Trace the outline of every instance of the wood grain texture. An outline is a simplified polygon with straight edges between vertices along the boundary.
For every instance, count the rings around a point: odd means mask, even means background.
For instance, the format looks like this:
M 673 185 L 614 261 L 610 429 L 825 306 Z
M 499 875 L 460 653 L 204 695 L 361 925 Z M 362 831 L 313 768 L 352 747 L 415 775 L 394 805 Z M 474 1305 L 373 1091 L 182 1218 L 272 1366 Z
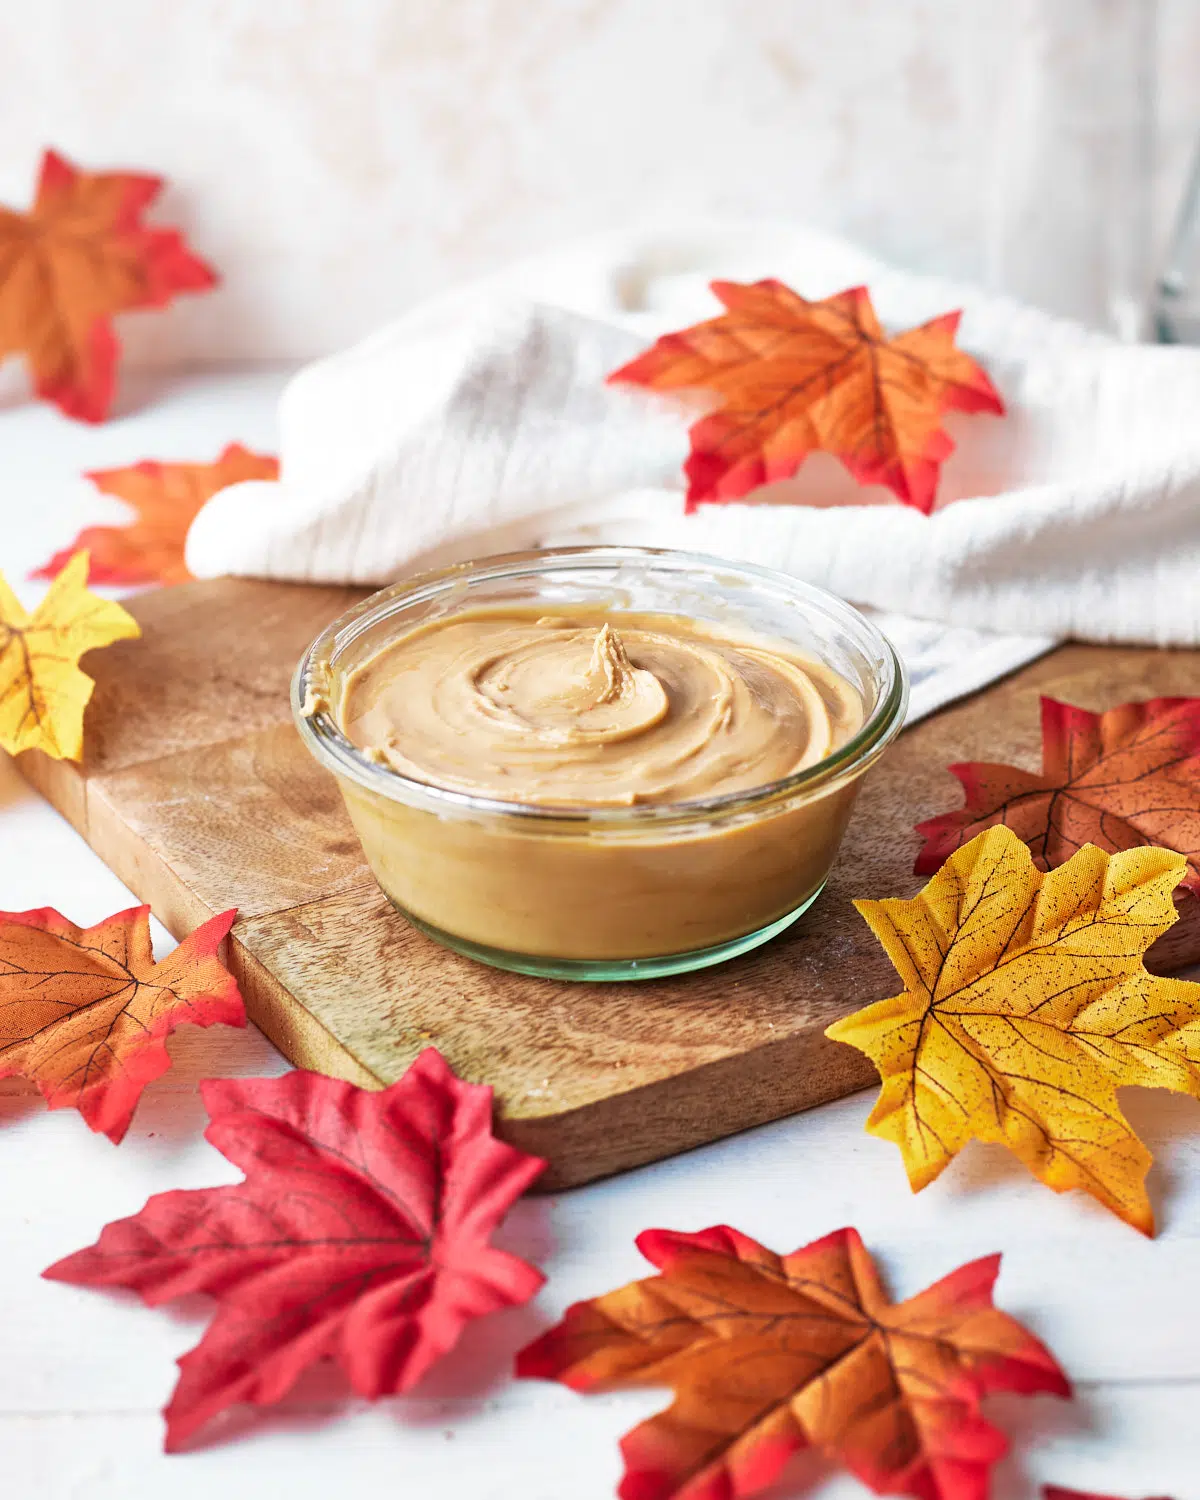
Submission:
M 98 653 L 90 664 L 98 685 L 86 722 L 87 759 L 78 769 L 24 756 L 22 769 L 177 936 L 213 912 L 239 906 L 228 954 L 254 1020 L 293 1062 L 368 1084 L 392 1082 L 425 1045 L 437 1045 L 460 1075 L 495 1086 L 500 1133 L 551 1161 L 542 1189 L 560 1188 L 644 1163 L 867 1086 L 875 1075 L 864 1056 L 823 1037 L 830 1021 L 896 990 L 895 972 L 851 904 L 854 896 L 910 896 L 923 882 L 912 875 L 917 821 L 959 803 L 959 789 L 944 767 L 958 759 L 1040 764 L 1039 695 L 1047 693 L 1095 711 L 1129 699 L 1200 692 L 1200 653 L 1070 646 L 905 733 L 866 783 L 828 888 L 812 911 L 773 944 L 716 969 L 662 981 L 608 985 L 566 984 L 494 971 L 453 954 L 418 933 L 391 908 L 366 869 L 333 781 L 309 759 L 289 723 L 287 689 L 293 665 L 313 635 L 360 593 L 223 579 L 140 596 L 131 602 L 145 638 Z M 1160 970 L 1200 961 L 1200 903 L 1191 902 L 1184 920 L 1151 953 Z
M 290 722 L 288 689 L 295 664 L 319 628 L 365 595 L 366 590 L 220 580 L 146 592 L 124 602 L 142 628 L 142 636 L 85 655 L 81 663 L 96 685 L 85 719 L 84 757 L 80 767 L 56 766 L 66 774 L 79 773 L 86 780 Z M 35 752 L 22 757 L 21 768 L 36 786 L 46 770 L 46 758 Z
M 258 916 L 338 894 L 372 879 L 333 780 L 307 753 L 290 723 L 91 779 L 88 788 L 90 840 L 123 879 L 122 862 L 159 861 L 175 874 L 185 891 L 211 910 L 236 905 L 244 917 Z M 227 858 L 229 850 L 238 850 L 236 863 Z

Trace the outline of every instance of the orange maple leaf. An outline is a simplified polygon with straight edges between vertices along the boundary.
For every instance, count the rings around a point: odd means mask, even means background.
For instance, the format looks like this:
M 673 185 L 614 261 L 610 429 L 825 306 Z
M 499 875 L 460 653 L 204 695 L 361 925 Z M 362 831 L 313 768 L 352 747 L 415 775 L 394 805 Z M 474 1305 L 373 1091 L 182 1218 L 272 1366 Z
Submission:
M 190 934 L 161 964 L 154 961 L 146 906 L 123 911 L 90 928 L 80 929 L 52 908 L 0 914 L 0 1078 L 20 1074 L 36 1082 L 50 1108 L 76 1107 L 90 1127 L 118 1143 L 126 1132 L 144 1086 L 171 1066 L 164 1039 L 180 1024 L 245 1026 L 244 1006 L 236 983 L 216 955 L 237 914 L 232 910 L 214 917 Z
M 144 226 L 140 217 L 164 186 L 159 177 L 123 172 L 86 173 L 78 170 L 56 152 L 44 153 L 34 207 L 26 213 L 0 207 L 0 359 L 19 352 L 29 359 L 37 395 L 54 402 L 66 415 L 93 422 L 104 420 L 112 401 L 119 344 L 110 321 L 113 314 L 124 310 L 165 305 L 177 292 L 205 290 L 216 284 L 215 272 L 188 250 L 179 231 Z
M 636 1427 L 621 1443 L 627 1471 L 617 1493 L 625 1500 L 722 1500 L 753 1495 L 774 1483 L 791 1455 L 810 1446 L 837 1460 L 874 1490 L 932 1500 L 983 1500 L 989 1467 L 1006 1451 L 1007 1441 L 979 1413 L 982 1396 L 1000 1390 L 1070 1396 L 1069 1383 L 1046 1348 L 990 1300 L 1001 1257 L 991 1256 L 963 1266 L 909 1301 L 892 1305 L 856 1230 L 842 1229 L 782 1258 L 732 1228 L 720 1226 L 694 1234 L 647 1230 L 636 1241 L 644 1256 L 662 1273 L 569 1308 L 561 1322 L 518 1355 L 517 1375 L 554 1379 L 582 1392 L 632 1386 L 669 1386 L 677 1393 L 673 1406 Z
M 75 552 L 86 548 L 91 556 L 89 583 L 109 585 L 186 582 L 192 578 L 183 558 L 188 528 L 203 504 L 220 490 L 245 480 L 277 478 L 278 460 L 232 443 L 212 463 L 176 463 L 148 460 L 123 468 L 90 472 L 86 475 L 103 492 L 127 502 L 137 511 L 137 520 L 126 526 L 93 526 L 83 529 L 69 546 L 61 550 L 31 576 L 54 579 Z
M 1186 855 L 1188 866 L 1180 886 L 1200 895 L 1200 698 L 1165 698 L 1122 704 L 1099 715 L 1044 696 L 1041 701 L 1043 764 L 1041 775 L 1003 764 L 960 763 L 947 768 L 963 785 L 966 805 L 916 825 L 926 841 L 915 863 L 915 873 L 934 873 L 954 851 L 989 826 L 1003 823 L 1028 845 L 1040 870 L 1058 867 L 1088 842 L 1112 854 L 1144 845 L 1164 847 Z
M 981 367 L 953 343 L 961 314 L 953 311 L 888 340 L 883 333 L 865 287 L 853 288 L 823 300 L 807 300 L 777 280 L 749 284 L 715 281 L 712 290 L 728 311 L 710 320 L 659 338 L 651 348 L 607 378 L 663 391 L 692 390 L 710 393 L 719 404 L 690 428 L 691 452 L 686 463 L 688 511 L 704 501 L 734 501 L 761 485 L 793 476 L 810 453 L 821 449 L 837 456 L 860 484 L 885 484 L 904 503 L 927 513 L 932 509 L 940 467 L 955 445 L 940 424 L 945 410 L 1004 412 L 1002 400 Z

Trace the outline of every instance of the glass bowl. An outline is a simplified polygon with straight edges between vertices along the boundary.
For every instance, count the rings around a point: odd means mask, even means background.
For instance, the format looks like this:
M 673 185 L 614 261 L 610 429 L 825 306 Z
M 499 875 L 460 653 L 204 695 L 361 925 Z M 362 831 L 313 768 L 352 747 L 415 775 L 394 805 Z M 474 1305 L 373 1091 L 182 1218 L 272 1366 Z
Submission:
M 627 547 L 591 547 L 509 554 L 429 573 L 388 587 L 351 609 L 320 633 L 299 664 L 292 687 L 294 721 L 307 748 L 336 777 L 371 870 L 393 905 L 420 930 L 470 958 L 531 975 L 595 981 L 650 978 L 709 966 L 754 948 L 784 930 L 813 903 L 826 881 L 863 776 L 902 728 L 908 688 L 902 662 L 885 636 L 858 611 L 822 590 L 771 570 L 683 552 Z M 769 785 L 700 800 L 655 805 L 585 808 L 533 806 L 442 788 L 410 777 L 372 759 L 344 735 L 335 714 L 345 676 L 395 638 L 423 623 L 479 607 L 589 609 L 685 616 L 739 633 L 771 638 L 835 670 L 861 692 L 866 717 L 860 731 L 828 757 Z

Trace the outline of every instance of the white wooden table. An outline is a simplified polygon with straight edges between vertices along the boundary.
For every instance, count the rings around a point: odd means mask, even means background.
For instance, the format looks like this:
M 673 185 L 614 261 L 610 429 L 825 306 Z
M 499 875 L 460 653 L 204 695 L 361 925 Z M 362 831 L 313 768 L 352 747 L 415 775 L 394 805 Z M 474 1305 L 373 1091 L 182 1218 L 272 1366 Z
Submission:
M 619 1434 L 669 1399 L 656 1391 L 583 1398 L 554 1385 L 509 1380 L 512 1353 L 572 1302 L 644 1273 L 632 1238 L 648 1225 L 689 1230 L 725 1221 L 785 1252 L 846 1223 L 858 1226 L 898 1297 L 908 1296 L 971 1257 L 1004 1251 L 997 1300 L 1047 1342 L 1075 1383 L 1076 1400 L 993 1398 L 986 1410 L 1013 1438 L 1013 1451 L 996 1472 L 994 1500 L 1025 1500 L 1045 1481 L 1125 1496 L 1200 1500 L 1200 1103 L 1131 1089 L 1125 1107 L 1157 1158 L 1149 1181 L 1161 1231 L 1150 1243 L 1086 1199 L 1055 1197 L 998 1148 L 971 1147 L 930 1190 L 912 1198 L 896 1150 L 862 1132 L 871 1095 L 857 1096 L 602 1184 L 517 1205 L 502 1242 L 544 1267 L 550 1281 L 535 1304 L 477 1325 L 416 1395 L 371 1406 L 348 1398 L 335 1373 L 315 1371 L 279 1409 L 247 1416 L 193 1452 L 165 1458 L 158 1412 L 174 1383 L 174 1360 L 197 1341 L 207 1316 L 204 1301 L 151 1311 L 132 1298 L 41 1282 L 38 1272 L 162 1190 L 235 1181 L 238 1173 L 200 1138 L 205 1118 L 195 1085 L 201 1076 L 276 1074 L 287 1065 L 255 1030 L 182 1031 L 172 1041 L 173 1070 L 149 1088 L 121 1147 L 89 1132 L 73 1110 L 50 1114 L 22 1080 L 0 1084 L 0 1487 L 5 1500 L 129 1500 L 170 1495 L 173 1500 L 317 1500 L 349 1494 L 459 1500 L 600 1500 L 616 1492 Z M 72 537 L 78 525 L 121 510 L 79 482 L 79 471 L 148 458 L 207 459 L 233 438 L 271 450 L 275 372 L 134 384 L 125 403 L 137 412 L 94 430 L 67 423 L 42 406 L 0 404 L 0 566 L 28 603 L 40 592 L 24 575 Z M 54 905 L 81 924 L 131 905 L 131 895 L 0 755 L 0 910 Z M 777 1494 L 844 1500 L 867 1493 L 854 1481 L 805 1455 Z

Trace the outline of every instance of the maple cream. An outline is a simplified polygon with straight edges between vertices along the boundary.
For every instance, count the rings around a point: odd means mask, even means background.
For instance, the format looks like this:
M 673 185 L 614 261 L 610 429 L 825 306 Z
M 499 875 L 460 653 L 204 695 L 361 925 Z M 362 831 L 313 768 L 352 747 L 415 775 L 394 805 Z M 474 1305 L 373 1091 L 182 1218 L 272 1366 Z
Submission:
M 297 674 L 294 707 L 302 738 L 335 773 L 370 866 L 384 891 L 411 920 L 462 951 L 507 967 L 580 978 L 640 977 L 714 962 L 763 941 L 805 909 L 826 880 L 864 771 L 900 729 L 905 699 L 902 671 L 885 640 L 847 605 L 779 575 L 681 554 L 600 548 L 497 559 L 394 586 L 333 623 L 314 644 Z
M 409 631 L 356 669 L 345 684 L 338 717 L 347 736 L 375 759 L 408 776 L 443 787 L 525 804 L 594 808 L 674 803 L 719 796 L 768 785 L 815 764 L 846 742 L 863 722 L 862 696 L 828 668 L 795 654 L 783 643 L 749 639 L 680 617 L 573 611 L 560 615 L 515 611 L 471 611 Z

